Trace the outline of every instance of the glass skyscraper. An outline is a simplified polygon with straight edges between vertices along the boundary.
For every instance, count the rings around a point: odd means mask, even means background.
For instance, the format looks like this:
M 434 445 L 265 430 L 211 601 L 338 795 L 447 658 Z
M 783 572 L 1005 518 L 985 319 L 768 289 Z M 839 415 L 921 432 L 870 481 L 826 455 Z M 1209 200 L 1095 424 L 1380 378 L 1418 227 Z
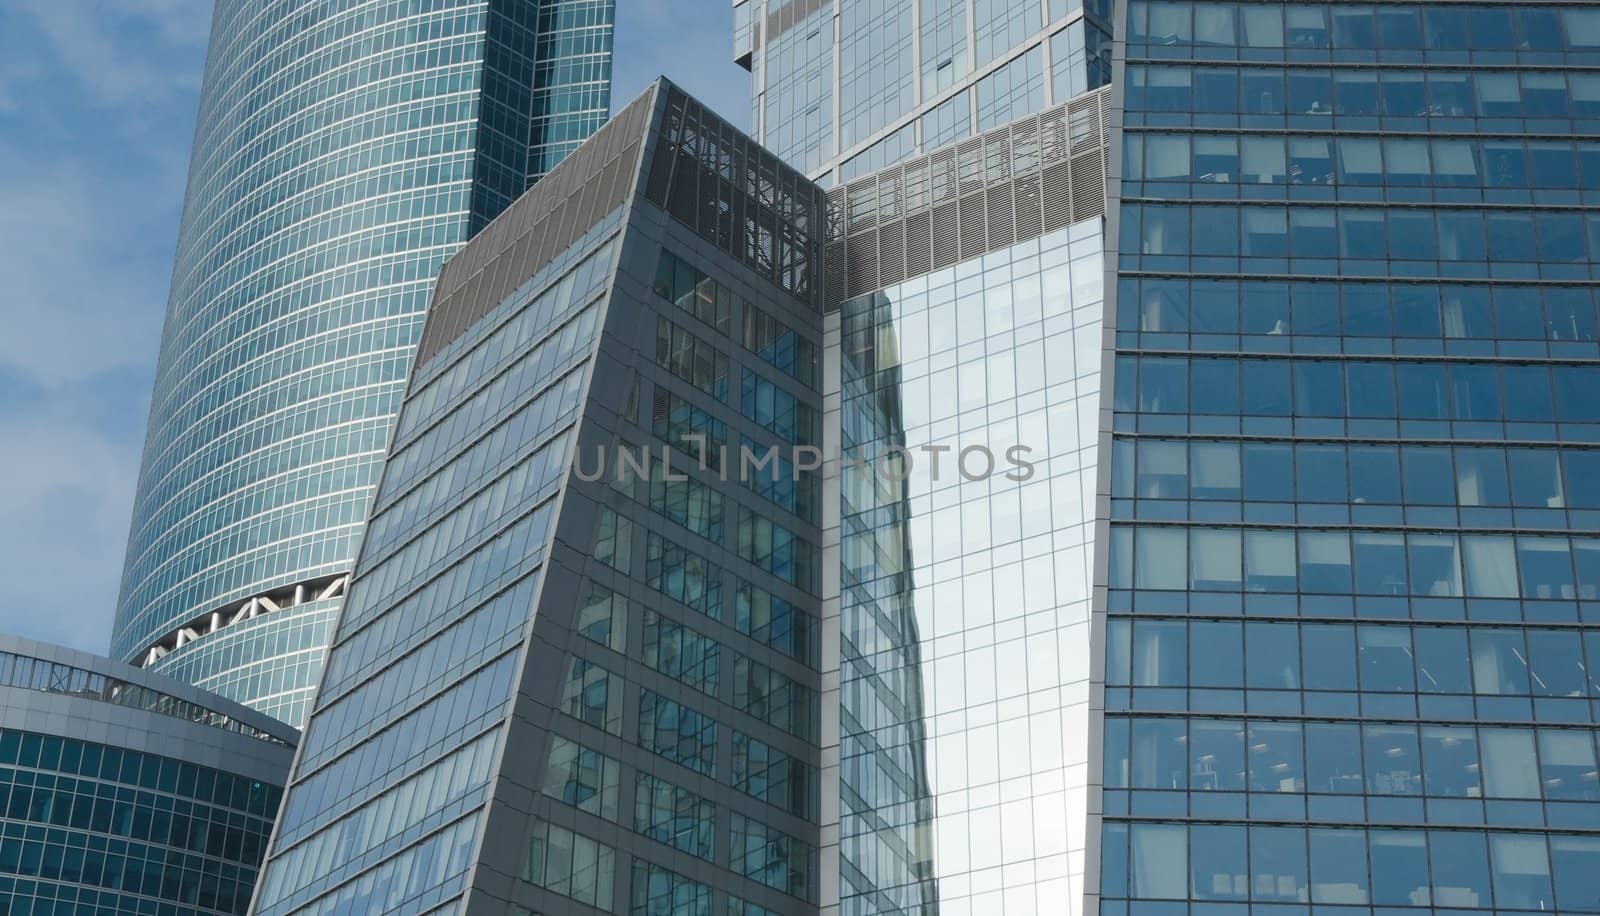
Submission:
M 663 80 L 630 104 L 444 266 L 352 584 L 252 908 L 257 914 L 431 912 L 764 914 L 813 912 L 826 884 L 818 850 L 824 713 L 819 691 L 820 485 L 787 450 L 819 443 L 823 192 Z M 773 461 L 743 473 L 750 456 Z
M 1111 0 L 740 0 L 735 3 L 734 58 L 751 73 L 752 134 L 769 149 L 826 186 L 844 182 L 1058 104 L 1109 81 Z
M 186 199 L 111 652 L 122 659 L 187 680 L 296 725 L 304 719 L 354 558 L 434 279 L 442 261 L 601 123 L 608 113 L 612 0 L 334 0 L 309 6 L 296 0 L 220 0 L 215 8 Z
M 1097 877 L 1101 914 L 1341 914 L 1600 911 L 1600 810 L 1595 741 L 1600 702 L 1600 347 L 1594 296 L 1600 252 L 1600 14 L 1592 4 L 1127 2 L 1123 5 L 1115 85 L 1119 94 L 1108 376 L 1108 427 L 1102 430 L 1100 557 L 1095 604 L 1104 705 Z
M 735 44 L 757 79 L 757 128 L 809 181 L 662 82 L 449 264 L 441 278 L 368 539 L 256 901 L 262 913 L 455 909 L 644 916 L 1040 916 L 1470 916 L 1475 913 L 1600 913 L 1600 302 L 1600 10 L 1592 5 L 1121 1 L 1114 12 L 960 5 L 946 34 L 936 3 L 745 3 Z M 982 85 L 1036 51 L 1054 74 L 1048 38 L 1102 21 L 1120 40 L 1074 59 L 1084 78 L 981 116 Z M 792 450 L 776 479 L 743 481 L 740 448 Z M 625 471 L 593 460 L 642 446 L 672 462 Z M 939 47 L 988 53 L 941 85 Z M 916 105 L 969 104 L 948 137 Z M 845 142 L 846 110 L 868 127 Z

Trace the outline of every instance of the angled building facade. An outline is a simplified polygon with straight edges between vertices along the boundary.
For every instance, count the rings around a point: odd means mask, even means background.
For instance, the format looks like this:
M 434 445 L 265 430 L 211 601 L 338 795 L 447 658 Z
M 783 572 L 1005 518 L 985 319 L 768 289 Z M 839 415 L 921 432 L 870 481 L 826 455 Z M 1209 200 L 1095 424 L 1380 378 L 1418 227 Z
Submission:
M 342 0 L 307 8 L 301 2 L 224 0 L 216 5 L 177 255 L 111 651 L 112 655 L 216 691 L 295 725 L 304 719 L 347 581 L 438 265 L 604 120 L 609 107 L 612 0 L 444 0 L 427 4 Z
M 413 911 L 684 914 L 855 914 L 1049 906 L 1082 892 L 1088 797 L 1090 566 L 1101 323 L 1105 92 L 827 194 L 663 81 L 625 110 L 445 267 L 356 575 L 294 774 L 254 912 Z M 956 473 L 895 479 L 887 453 L 939 438 L 969 470 L 972 443 L 1007 457 L 1037 431 L 1060 451 L 1029 469 L 1030 489 Z M 958 174 L 973 147 L 992 168 L 971 185 L 925 178 Z M 925 183 L 901 208 L 892 188 Z M 776 448 L 776 468 L 749 464 Z M 994 756 L 1001 738 L 1020 753 Z
M 1098 901 L 1102 915 L 1186 912 L 1593 912 L 1600 908 L 1600 798 L 1595 755 L 1600 637 L 1600 489 L 1600 341 L 1595 310 L 1600 149 L 1593 67 L 1600 62 L 1600 12 L 1585 3 L 1173 3 L 1126 0 L 1114 88 L 1118 94 L 1107 373 L 1096 628 L 1102 634 L 1104 719 Z
M 820 486 L 812 471 L 792 472 L 787 449 L 817 443 L 822 413 L 819 372 L 823 193 L 663 80 L 629 105 L 444 267 L 364 545 L 254 906 L 256 914 L 357 912 L 582 913 L 800 913 L 814 911 L 825 886 L 818 825 L 824 794 L 819 747 L 827 715 L 819 693 Z M 737 475 L 744 449 L 776 456 L 783 473 Z
M 752 134 L 786 161 L 828 188 L 1040 111 L 1107 83 L 1110 72 L 1110 0 L 740 0 L 735 3 L 734 59 L 751 72 Z

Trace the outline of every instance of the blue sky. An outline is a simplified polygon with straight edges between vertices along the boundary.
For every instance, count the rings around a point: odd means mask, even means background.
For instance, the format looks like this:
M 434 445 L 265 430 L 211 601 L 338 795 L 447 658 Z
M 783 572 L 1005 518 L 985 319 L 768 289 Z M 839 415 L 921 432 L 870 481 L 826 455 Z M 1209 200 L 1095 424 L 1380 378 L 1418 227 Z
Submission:
M 106 648 L 116 596 L 182 197 L 211 5 L 210 0 L 6 0 L 0 7 L 0 580 L 8 584 L 0 605 L 0 630 L 100 652 Z M 747 75 L 731 62 L 731 12 L 728 0 L 618 0 L 614 109 L 663 72 L 740 127 L 749 122 Z

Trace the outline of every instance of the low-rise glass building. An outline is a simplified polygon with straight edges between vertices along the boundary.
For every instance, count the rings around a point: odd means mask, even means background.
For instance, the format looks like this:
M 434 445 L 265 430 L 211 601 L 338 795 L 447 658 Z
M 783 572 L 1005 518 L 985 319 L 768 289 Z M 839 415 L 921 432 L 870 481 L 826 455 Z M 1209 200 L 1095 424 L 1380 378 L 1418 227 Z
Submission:
M 0 637 L 0 912 L 38 916 L 203 916 L 244 913 L 254 887 L 299 734 L 276 720 L 177 681 L 85 653 L 13 637 Z

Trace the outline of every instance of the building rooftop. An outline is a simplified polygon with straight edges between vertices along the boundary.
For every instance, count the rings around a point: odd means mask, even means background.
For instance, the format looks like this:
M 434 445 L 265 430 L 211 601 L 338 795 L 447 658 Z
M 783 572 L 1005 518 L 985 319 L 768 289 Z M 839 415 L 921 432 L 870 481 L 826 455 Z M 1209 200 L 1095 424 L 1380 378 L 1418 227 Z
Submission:
M 0 635 L 0 688 L 26 689 L 74 697 L 166 715 L 291 748 L 298 744 L 299 731 L 278 720 L 188 684 L 117 661 L 78 650 L 10 635 Z

